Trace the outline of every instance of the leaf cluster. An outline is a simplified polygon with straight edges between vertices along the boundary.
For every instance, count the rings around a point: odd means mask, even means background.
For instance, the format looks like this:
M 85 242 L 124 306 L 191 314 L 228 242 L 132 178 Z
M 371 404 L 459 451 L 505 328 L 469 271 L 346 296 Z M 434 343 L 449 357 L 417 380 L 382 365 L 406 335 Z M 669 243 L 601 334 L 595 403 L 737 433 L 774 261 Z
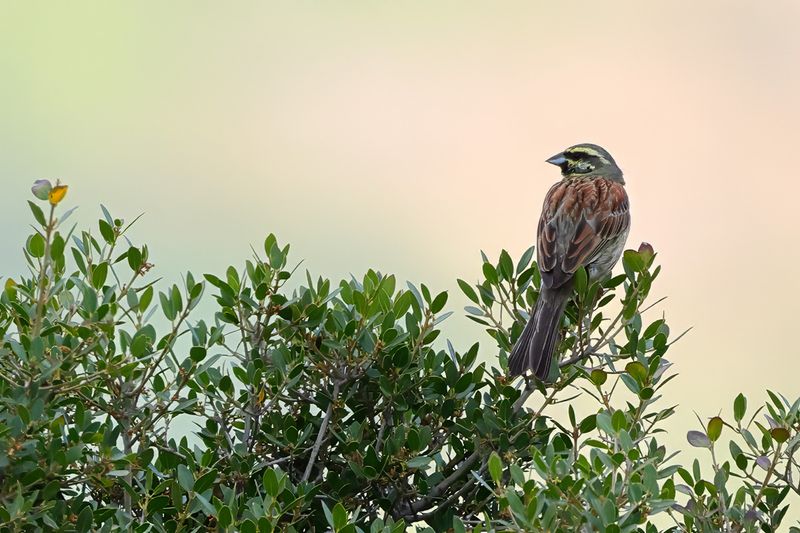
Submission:
M 129 241 L 131 225 L 104 209 L 94 230 L 66 226 L 70 216 L 40 190 L 36 197 L 50 201 L 49 214 L 31 201 L 35 227 L 24 248 L 29 274 L 6 280 L 0 299 L 0 531 L 271 531 L 399 532 L 413 526 L 431 531 L 656 531 L 658 519 L 676 531 L 709 531 L 721 525 L 732 531 L 777 527 L 786 512 L 785 497 L 797 489 L 798 404 L 772 393 L 765 426 L 754 418 L 742 425 L 747 400 L 736 398 L 733 424 L 715 416 L 689 443 L 710 449 L 714 482 L 704 481 L 699 463 L 685 468 L 658 438 L 676 407 L 662 398 L 673 375 L 666 355 L 675 341 L 664 318 L 648 318 L 650 290 L 660 271 L 651 247 L 624 252 L 622 274 L 605 280 L 589 280 L 583 270 L 577 274 L 575 297 L 566 311 L 551 384 L 508 378 L 507 357 L 538 295 L 540 278 L 531 248 L 516 261 L 504 250 L 494 262 L 484 255 L 477 282 L 458 281 L 471 319 L 486 327 L 487 342 L 458 347 L 441 338 L 440 322 L 448 318 L 448 294 L 421 284 L 400 284 L 394 275 L 374 271 L 337 282 L 301 272 L 290 262 L 290 247 L 271 234 L 249 260 L 216 274 L 186 274 L 178 284 L 157 279 L 148 246 Z M 724 427 L 736 434 L 740 444 L 730 443 L 731 461 L 718 463 L 714 451 Z M 197 317 L 201 298 L 212 300 L 214 316 Z M 726 488 L 735 477 L 739 488 Z

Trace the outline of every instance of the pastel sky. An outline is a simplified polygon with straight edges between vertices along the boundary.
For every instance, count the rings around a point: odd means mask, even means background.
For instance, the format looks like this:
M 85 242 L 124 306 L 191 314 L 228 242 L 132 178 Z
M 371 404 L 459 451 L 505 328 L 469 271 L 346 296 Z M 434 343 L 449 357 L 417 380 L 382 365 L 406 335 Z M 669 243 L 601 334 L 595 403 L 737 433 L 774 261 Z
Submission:
M 680 376 L 667 391 L 682 413 L 671 422 L 669 440 L 685 449 L 685 431 L 697 424 L 693 414 L 729 416 L 733 399 L 741 390 L 760 402 L 767 388 L 797 397 L 800 354 L 795 338 L 800 282 L 798 234 L 798 125 L 800 121 L 800 3 L 793 1 L 640 1 L 611 2 L 264 2 L 0 3 L 0 275 L 15 275 L 25 268 L 20 249 L 29 230 L 26 202 L 32 180 L 60 178 L 71 186 L 66 205 L 81 205 L 75 220 L 94 225 L 102 202 L 116 215 L 128 219 L 145 212 L 132 237 L 150 245 L 158 275 L 177 281 L 181 271 L 218 272 L 230 263 L 240 264 L 270 231 L 292 245 L 293 257 L 314 273 L 340 277 L 375 267 L 450 293 L 452 310 L 465 305 L 454 280 L 478 278 L 481 248 L 492 256 L 505 247 L 516 257 L 533 242 L 543 194 L 559 175 L 544 159 L 570 144 L 589 141 L 605 145 L 625 170 L 634 218 L 629 246 L 651 241 L 664 268 L 655 292 L 669 296 L 661 308 L 675 331 L 695 327 L 669 354 Z M 458 312 L 446 330 L 458 347 L 480 339 L 491 349 L 490 339 Z

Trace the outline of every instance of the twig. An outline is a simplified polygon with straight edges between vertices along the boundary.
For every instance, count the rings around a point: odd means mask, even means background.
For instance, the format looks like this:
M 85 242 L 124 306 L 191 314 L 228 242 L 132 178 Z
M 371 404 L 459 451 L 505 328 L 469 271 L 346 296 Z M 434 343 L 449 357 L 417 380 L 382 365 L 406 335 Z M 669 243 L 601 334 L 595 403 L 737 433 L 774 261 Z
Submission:
M 39 277 L 38 284 L 38 295 L 36 303 L 36 311 L 34 325 L 32 331 L 32 337 L 38 336 L 41 328 L 43 309 L 46 298 L 46 289 L 47 271 L 50 265 L 50 256 L 52 232 L 55 226 L 54 221 L 55 204 L 51 204 L 51 206 L 48 223 L 46 229 L 44 258 Z
M 380 453 L 383 446 L 383 442 L 384 434 L 388 426 L 392 425 L 392 417 L 391 410 L 387 411 L 389 412 L 384 412 L 384 416 L 382 417 L 382 421 L 377 435 L 376 442 L 376 453 Z
M 465 474 L 477 461 L 480 457 L 479 451 L 475 451 L 463 461 L 463 463 L 452 473 L 438 484 L 425 496 L 419 500 L 407 504 L 407 509 L 404 509 L 395 517 L 400 518 L 417 518 L 418 513 L 428 509 L 432 506 L 434 501 L 442 495 L 448 488 Z
M 334 382 L 332 397 L 320 426 L 319 432 L 310 457 L 302 478 L 302 482 L 306 482 L 309 478 L 326 432 L 328 425 L 333 413 L 334 405 L 338 398 L 340 383 L 338 380 Z
M 757 507 L 772 476 L 776 469 L 782 446 L 782 443 L 779 443 L 772 458 L 764 479 L 751 507 L 750 512 L 754 513 Z

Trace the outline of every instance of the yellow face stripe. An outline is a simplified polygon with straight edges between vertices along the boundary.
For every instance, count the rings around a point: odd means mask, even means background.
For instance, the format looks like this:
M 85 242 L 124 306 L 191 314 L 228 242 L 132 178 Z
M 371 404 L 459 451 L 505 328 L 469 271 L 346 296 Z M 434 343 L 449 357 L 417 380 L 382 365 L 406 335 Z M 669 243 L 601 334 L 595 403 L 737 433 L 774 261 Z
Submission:
M 601 161 L 606 164 L 610 164 L 610 161 L 597 151 L 589 147 L 580 146 L 569 149 L 565 154 L 566 155 L 573 153 L 579 153 L 586 154 L 590 156 L 597 157 Z

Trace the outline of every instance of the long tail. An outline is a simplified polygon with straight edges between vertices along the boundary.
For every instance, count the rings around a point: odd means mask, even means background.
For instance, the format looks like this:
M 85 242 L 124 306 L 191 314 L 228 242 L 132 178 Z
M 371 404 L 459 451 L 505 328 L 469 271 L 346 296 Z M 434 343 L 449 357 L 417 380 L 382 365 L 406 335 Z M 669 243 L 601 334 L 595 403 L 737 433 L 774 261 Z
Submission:
M 555 289 L 543 288 L 533 310 L 530 318 L 509 357 L 509 369 L 512 377 L 523 374 L 526 370 L 531 369 L 539 380 L 545 381 L 549 374 L 554 352 L 560 337 L 560 325 L 563 314 L 572 292 L 573 283 L 571 281 Z

